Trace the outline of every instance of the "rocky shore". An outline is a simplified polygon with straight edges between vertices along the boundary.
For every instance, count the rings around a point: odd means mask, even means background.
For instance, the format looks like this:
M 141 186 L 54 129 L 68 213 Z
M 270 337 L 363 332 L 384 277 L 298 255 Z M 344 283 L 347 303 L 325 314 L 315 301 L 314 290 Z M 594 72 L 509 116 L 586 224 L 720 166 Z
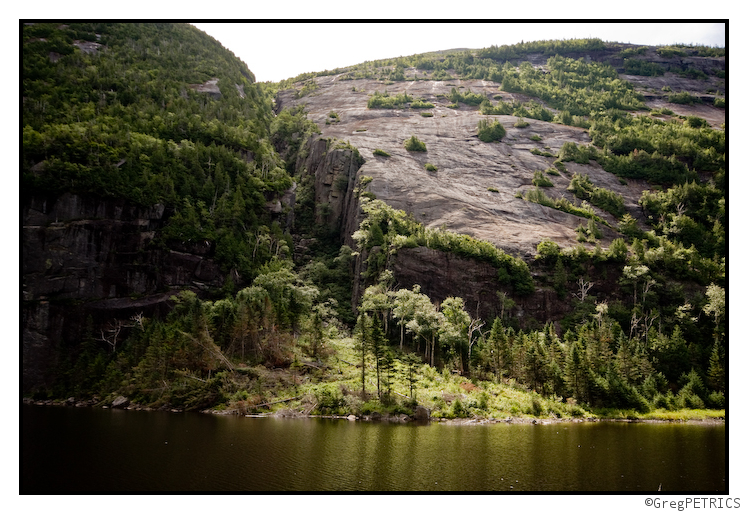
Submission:
M 704 424 L 725 424 L 725 417 L 709 418 L 677 419 L 606 418 L 591 417 L 561 418 L 554 417 L 546 418 L 524 417 L 488 418 L 443 418 L 432 417 L 428 409 L 419 405 L 412 416 L 405 414 L 384 414 L 377 412 L 365 415 L 322 415 L 310 414 L 303 410 L 283 409 L 273 412 L 244 414 L 235 409 L 206 409 L 199 412 L 203 414 L 241 416 L 249 418 L 264 418 L 268 417 L 285 418 L 302 418 L 343 419 L 351 421 L 385 422 L 392 423 L 440 423 L 456 425 L 482 425 L 503 423 L 510 424 L 521 424 L 544 425 L 562 423 L 589 423 L 608 422 L 631 423 L 681 423 Z M 162 411 L 180 413 L 185 410 L 164 406 L 155 408 L 134 403 L 122 395 L 106 402 L 97 397 L 86 399 L 78 399 L 71 397 L 64 400 L 36 400 L 29 398 L 23 398 L 23 404 L 42 406 L 88 407 L 94 408 L 145 411 Z

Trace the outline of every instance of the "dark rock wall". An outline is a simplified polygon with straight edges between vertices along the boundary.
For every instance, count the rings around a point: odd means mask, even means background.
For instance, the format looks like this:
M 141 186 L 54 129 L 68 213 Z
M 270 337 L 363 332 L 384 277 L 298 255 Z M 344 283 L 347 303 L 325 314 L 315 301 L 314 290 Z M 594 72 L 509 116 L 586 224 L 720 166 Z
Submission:
M 532 323 L 543 324 L 550 320 L 558 320 L 571 310 L 571 302 L 560 299 L 553 289 L 537 287 L 534 293 L 524 297 L 513 296 L 509 287 L 499 282 L 497 270 L 490 264 L 473 259 L 458 257 L 448 253 L 423 247 L 400 249 L 392 258 L 392 270 L 397 283 L 396 287 L 411 289 L 414 285 L 419 284 L 423 293 L 428 295 L 435 302 L 440 303 L 448 297 L 461 297 L 465 302 L 466 309 L 471 316 L 489 320 L 500 315 L 502 307 L 497 292 L 508 292 L 516 304 L 510 315 L 517 317 L 523 326 Z
M 174 291 L 188 288 L 198 291 L 221 287 L 225 278 L 217 266 L 209 257 L 210 247 L 204 243 L 171 250 L 155 242 L 156 231 L 164 225 L 166 209 L 162 205 L 140 208 L 123 201 L 88 198 L 67 194 L 59 197 L 32 197 L 24 199 L 22 210 L 22 292 L 23 390 L 27 392 L 50 386 L 57 360 L 80 345 L 88 319 L 92 319 L 94 335 L 106 324 L 129 320 L 133 315 L 141 313 L 146 316 L 163 315 L 169 310 L 169 298 Z
M 318 207 L 316 223 L 328 226 L 331 230 L 338 231 L 341 235 L 341 243 L 356 248 L 351 236 L 358 228 L 360 222 L 359 203 L 355 188 L 358 171 L 361 165 L 352 149 L 348 148 L 335 148 L 335 141 L 324 138 L 313 138 L 307 144 L 307 157 L 297 163 L 297 172 L 314 175 L 315 203 Z

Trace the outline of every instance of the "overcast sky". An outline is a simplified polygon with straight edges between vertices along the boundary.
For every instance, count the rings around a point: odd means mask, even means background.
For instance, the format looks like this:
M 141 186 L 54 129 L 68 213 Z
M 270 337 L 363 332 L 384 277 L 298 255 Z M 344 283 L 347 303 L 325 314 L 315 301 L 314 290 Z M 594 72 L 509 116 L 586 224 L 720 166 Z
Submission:
M 277 81 L 296 76 L 305 72 L 314 72 L 357 64 L 366 61 L 455 48 L 484 48 L 493 45 L 513 44 L 523 41 L 596 37 L 607 41 L 647 45 L 660 45 L 680 43 L 725 47 L 725 23 L 719 23 L 508 23 L 461 23 L 457 22 L 427 23 L 372 23 L 368 22 L 330 23 L 223 23 L 192 23 L 197 27 L 213 37 L 246 63 L 258 81 Z

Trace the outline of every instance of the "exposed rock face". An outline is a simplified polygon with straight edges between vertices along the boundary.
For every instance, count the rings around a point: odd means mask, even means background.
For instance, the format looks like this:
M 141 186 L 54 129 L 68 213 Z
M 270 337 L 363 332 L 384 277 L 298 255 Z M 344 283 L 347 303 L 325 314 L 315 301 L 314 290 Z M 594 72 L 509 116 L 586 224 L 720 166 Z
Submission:
M 508 134 L 501 143 L 484 143 L 477 138 L 477 120 L 486 118 L 474 107 L 446 108 L 451 101 L 445 97 L 455 85 L 477 93 L 497 94 L 498 84 L 481 80 L 427 81 L 399 82 L 385 86 L 391 96 L 406 92 L 415 98 L 423 98 L 435 104 L 432 117 L 423 117 L 420 110 L 367 109 L 368 94 L 386 89 L 382 84 L 374 80 L 339 81 L 339 76 L 318 77 L 319 89 L 311 95 L 295 100 L 292 93 L 282 92 L 279 103 L 285 107 L 293 103 L 305 103 L 311 119 L 319 124 L 324 136 L 348 141 L 359 150 L 365 161 L 358 174 L 374 177 L 368 190 L 393 207 L 412 213 L 416 219 L 431 228 L 441 227 L 490 241 L 511 254 L 526 257 L 533 255 L 538 241 L 549 239 L 563 246 L 576 245 L 577 217 L 516 198 L 515 193 L 531 188 L 534 171 L 548 169 L 555 158 L 533 155 L 532 149 L 555 154 L 567 140 L 586 145 L 590 140 L 583 129 L 527 119 L 531 126 L 514 129 L 517 118 L 512 116 L 490 116 L 501 121 Z M 566 190 L 573 172 L 589 173 L 593 183 L 623 194 L 631 211 L 638 212 L 637 202 L 644 185 L 631 181 L 625 186 L 595 163 L 584 166 L 568 163 L 568 176 L 554 177 L 554 193 L 574 199 Z M 426 143 L 427 152 L 407 152 L 402 143 L 413 134 Z M 330 110 L 337 112 L 341 122 L 329 125 L 324 125 Z M 527 100 L 521 95 L 503 93 L 504 99 Z M 374 149 L 385 150 L 391 157 L 374 156 Z M 439 170 L 431 172 L 424 168 L 426 163 L 434 164 Z M 600 217 L 616 222 L 608 213 L 600 211 Z M 539 143 L 531 139 L 535 134 L 541 138 Z
M 496 269 L 487 263 L 472 259 L 458 257 L 448 253 L 423 247 L 400 249 L 392 258 L 392 269 L 399 287 L 410 289 L 416 284 L 420 285 L 421 292 L 427 295 L 435 302 L 439 303 L 451 296 L 461 297 L 464 301 L 467 312 L 482 319 L 493 319 L 501 314 L 501 307 L 496 293 L 500 291 L 510 293 L 512 289 L 499 282 Z M 516 315 L 521 321 L 531 319 L 544 324 L 546 320 L 558 319 L 570 310 L 569 302 L 560 302 L 555 290 L 538 287 L 534 293 L 526 297 L 516 298 L 516 305 L 512 315 Z
M 374 177 L 368 190 L 393 207 L 404 210 L 432 229 L 441 227 L 490 241 L 511 254 L 527 258 L 534 255 L 538 241 L 549 239 L 563 247 L 576 246 L 578 217 L 516 198 L 516 193 L 532 189 L 533 172 L 550 168 L 555 158 L 532 154 L 532 150 L 556 155 L 565 141 L 589 144 L 588 134 L 584 129 L 530 119 L 527 127 L 515 128 L 515 116 L 483 116 L 477 108 L 461 104 L 457 109 L 446 107 L 453 102 L 447 97 L 453 87 L 463 92 L 486 93 L 491 98 L 498 94 L 507 102 L 530 100 L 524 95 L 500 91 L 499 84 L 485 80 L 409 81 L 385 84 L 373 79 L 341 80 L 342 74 L 315 78 L 319 88 L 307 96 L 296 98 L 296 90 L 281 91 L 277 101 L 279 109 L 304 104 L 311 120 L 317 123 L 324 136 L 348 141 L 359 150 L 365 161 L 358 174 Z M 585 165 L 566 163 L 568 173 L 552 177 L 553 186 L 547 192 L 555 197 L 562 196 L 573 202 L 579 202 L 567 189 L 573 173 L 587 174 L 595 185 L 623 195 L 626 209 L 635 217 L 642 217 L 638 201 L 647 183 L 630 179 L 624 185 L 613 175 L 604 171 L 596 162 Z M 701 91 L 710 84 L 668 73 L 663 77 L 637 77 L 649 104 L 655 107 L 666 100 L 661 85 L 674 80 L 686 90 Z M 368 97 L 376 91 L 394 96 L 403 93 L 433 103 L 432 109 L 367 109 Z M 709 120 L 716 128 L 724 121 L 724 110 L 709 105 L 687 106 L 668 104 L 670 109 L 680 114 L 694 114 Z M 501 142 L 485 143 L 477 138 L 477 121 L 488 118 L 499 120 L 508 132 Z M 413 134 L 426 144 L 427 152 L 407 152 L 402 143 Z M 693 57 L 677 59 L 697 62 L 701 65 L 724 69 L 724 60 Z M 613 225 L 618 221 L 603 210 L 595 208 L 596 214 Z M 605 230 L 600 244 L 605 248 L 617 234 Z M 330 110 L 337 112 L 339 122 L 326 124 Z M 374 149 L 385 150 L 391 157 L 375 156 Z M 543 66 L 548 56 L 538 56 L 536 65 Z M 657 80 L 658 91 L 650 91 L 650 80 Z M 426 171 L 425 163 L 436 165 L 437 172 Z M 407 77 L 423 71 L 406 70 Z M 595 58 L 610 58 L 609 52 Z M 432 113 L 428 118 L 422 112 Z
M 131 316 L 139 313 L 149 316 L 167 313 L 172 290 L 188 288 L 195 290 L 221 286 L 225 278 L 215 263 L 208 256 L 211 249 L 203 243 L 172 250 L 151 244 L 165 217 L 164 205 L 155 205 L 147 209 L 138 208 L 123 201 L 99 200 L 71 195 L 64 195 L 58 198 L 33 197 L 24 202 L 22 214 L 22 229 L 23 359 L 24 365 L 23 390 L 30 391 L 47 383 L 59 350 L 80 343 L 86 320 L 90 315 L 95 326 L 131 320 Z
M 112 403 L 111 407 L 114 408 L 125 408 L 130 404 L 130 400 L 127 398 L 123 396 L 118 396 Z
M 551 168 L 555 158 L 536 153 L 557 154 L 565 141 L 588 145 L 588 133 L 583 129 L 530 119 L 524 128 L 515 127 L 515 116 L 482 116 L 476 106 L 448 107 L 451 88 L 502 97 L 503 101 L 528 101 L 524 95 L 500 91 L 498 83 L 483 80 L 409 81 L 384 84 L 374 79 L 342 80 L 343 74 L 315 78 L 319 87 L 309 95 L 297 99 L 295 89 L 280 92 L 276 102 L 280 109 L 302 104 L 322 132 L 322 137 L 351 142 L 365 160 L 357 174 L 373 177 L 368 190 L 393 207 L 409 212 L 429 229 L 442 227 L 492 242 L 507 253 L 532 263 L 539 242 L 547 239 L 567 248 L 578 245 L 576 228 L 587 220 L 515 197 L 531 188 L 534 171 Z M 438 302 L 449 296 L 462 296 L 471 315 L 477 311 L 485 319 L 496 315 L 500 308 L 496 294 L 501 288 L 494 269 L 490 265 L 423 248 L 401 249 L 391 261 L 398 288 L 421 284 L 422 291 Z M 303 165 L 315 172 L 318 202 L 330 205 L 325 223 L 339 225 L 344 241 L 353 247 L 351 236 L 360 221 L 355 195 L 350 195 L 353 167 L 346 174 L 317 140 Z M 622 195 L 627 212 L 640 220 L 644 219 L 638 200 L 649 186 L 643 181 L 629 179 L 624 183 L 595 162 L 585 165 L 566 162 L 567 173 L 550 177 L 555 187 L 546 189 L 549 195 L 580 203 L 567 189 L 574 173 L 588 174 L 593 184 Z M 540 287 L 532 296 L 517 299 L 516 316 L 541 322 L 562 317 L 570 308 L 570 302 L 560 299 L 554 290 Z M 712 76 L 709 83 L 668 73 L 663 77 L 631 77 L 650 107 L 662 107 L 667 99 L 662 84 L 677 83 L 676 90 L 703 91 L 707 86 L 721 88 Z M 431 109 L 367 109 L 368 98 L 376 91 L 394 96 L 403 93 L 435 104 Z M 702 116 L 717 129 L 724 121 L 724 111 L 707 103 L 693 106 L 666 104 L 675 114 Z M 501 142 L 485 143 L 476 138 L 479 119 L 498 119 L 508 132 Z M 685 64 L 697 67 L 724 69 L 724 59 L 693 58 L 660 59 L 662 66 Z M 426 144 L 427 152 L 406 152 L 403 142 L 413 134 Z M 599 224 L 602 236 L 599 241 L 604 250 L 620 234 Z M 611 59 L 618 51 L 576 56 L 600 61 Z M 334 192 L 334 186 L 342 175 L 348 179 L 348 193 Z M 607 212 L 594 208 L 596 215 L 615 227 L 618 220 Z M 528 58 L 536 66 L 545 66 L 547 55 Z M 364 285 L 354 283 L 354 304 Z M 328 124 L 329 112 L 337 113 L 337 122 Z M 422 71 L 409 69 L 405 76 L 424 75 Z M 391 157 L 375 156 L 375 149 L 385 150 Z M 425 170 L 427 162 L 438 167 L 436 172 Z M 363 260 L 359 258 L 355 275 L 359 277 Z M 623 61 L 610 63 L 622 72 Z M 611 275 L 609 288 L 615 289 L 615 276 Z
M 297 172 L 306 173 L 314 175 L 315 202 L 317 206 L 316 223 L 326 225 L 331 229 L 341 232 L 342 243 L 355 247 L 351 236 L 360 223 L 358 200 L 355 193 L 355 183 L 361 163 L 355 151 L 346 147 L 336 147 L 336 141 L 324 138 L 315 138 L 308 143 L 307 148 L 308 152 L 306 158 L 297 162 Z
M 189 86 L 196 91 L 200 92 L 205 93 L 216 99 L 221 97 L 221 92 L 218 86 L 219 78 L 214 78 L 202 84 L 197 84 Z M 243 90 L 239 92 L 243 95 Z

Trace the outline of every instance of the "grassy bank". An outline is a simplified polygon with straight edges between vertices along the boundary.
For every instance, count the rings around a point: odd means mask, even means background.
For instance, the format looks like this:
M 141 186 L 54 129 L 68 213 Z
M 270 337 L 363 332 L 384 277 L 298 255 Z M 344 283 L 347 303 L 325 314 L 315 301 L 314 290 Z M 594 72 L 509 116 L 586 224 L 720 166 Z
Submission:
M 658 409 L 647 413 L 618 409 L 594 409 L 577 403 L 572 399 L 545 397 L 511 381 L 498 383 L 490 380 L 471 379 L 446 370 L 442 372 L 426 364 L 419 364 L 412 369 L 412 374 L 396 358 L 392 371 L 380 373 L 379 396 L 377 392 L 376 368 L 371 360 L 367 359 L 365 374 L 366 392 L 362 392 L 360 356 L 351 337 L 328 342 L 325 358 L 314 363 L 297 362 L 288 369 L 270 369 L 260 366 L 245 370 L 245 375 L 253 377 L 246 387 L 235 392 L 213 410 L 228 413 L 241 414 L 282 412 L 289 415 L 384 416 L 413 415 L 416 406 L 421 405 L 430 411 L 432 419 L 532 419 L 555 420 L 588 419 L 666 420 L 672 421 L 725 419 L 725 410 L 670 410 Z

